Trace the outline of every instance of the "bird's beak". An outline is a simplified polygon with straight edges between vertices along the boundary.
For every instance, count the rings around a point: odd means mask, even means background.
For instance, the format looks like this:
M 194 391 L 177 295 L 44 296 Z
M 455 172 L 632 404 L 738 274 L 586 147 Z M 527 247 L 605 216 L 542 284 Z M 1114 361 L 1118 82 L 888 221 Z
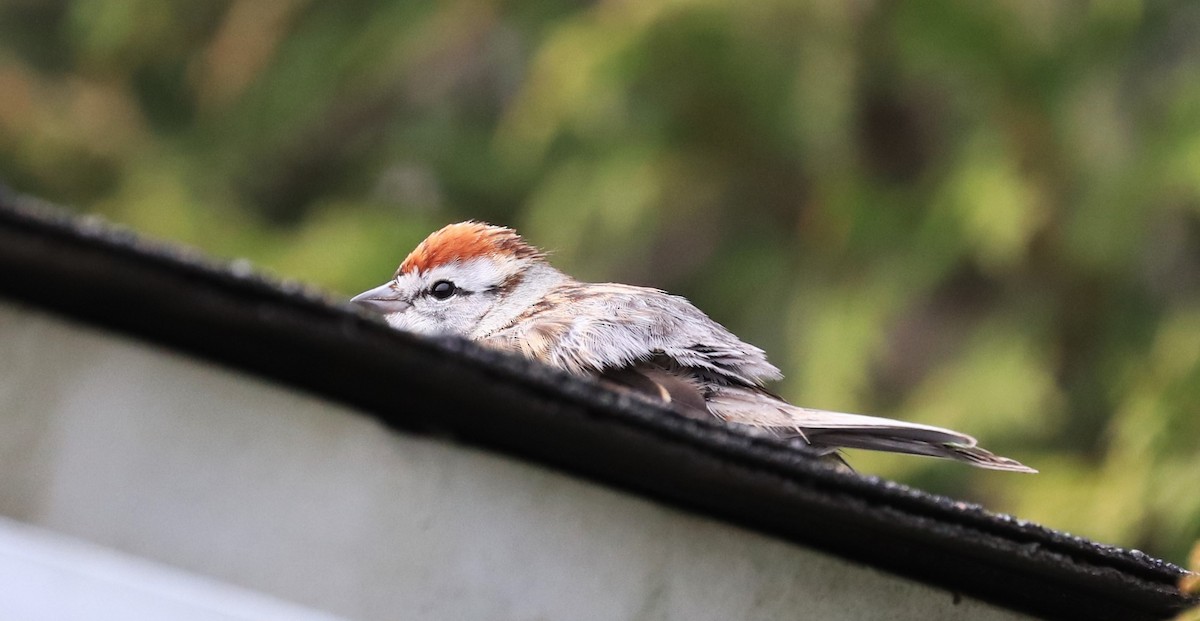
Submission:
M 391 283 L 386 283 L 380 286 L 362 293 L 352 298 L 350 303 L 373 312 L 386 315 L 402 312 L 411 306 L 409 302 L 399 298 Z

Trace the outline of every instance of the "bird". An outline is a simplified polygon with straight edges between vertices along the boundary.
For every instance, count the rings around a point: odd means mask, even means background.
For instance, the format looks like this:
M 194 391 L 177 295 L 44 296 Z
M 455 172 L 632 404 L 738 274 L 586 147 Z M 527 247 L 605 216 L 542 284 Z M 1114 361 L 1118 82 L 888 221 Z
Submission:
M 470 220 L 446 226 L 430 234 L 407 255 L 388 282 L 353 297 L 350 304 L 381 316 L 393 328 L 423 335 L 457 335 L 489 348 L 512 352 L 577 376 L 590 377 L 653 401 L 686 416 L 717 419 L 800 437 L 812 448 L 829 455 L 850 448 L 944 458 L 987 469 L 1017 472 L 1037 472 L 1032 468 L 982 449 L 974 437 L 945 428 L 880 417 L 793 406 L 766 386 L 783 378 L 779 369 L 768 361 L 764 350 L 743 341 L 683 297 L 654 288 L 624 284 L 582 282 L 551 266 L 546 253 L 525 241 L 514 229 Z

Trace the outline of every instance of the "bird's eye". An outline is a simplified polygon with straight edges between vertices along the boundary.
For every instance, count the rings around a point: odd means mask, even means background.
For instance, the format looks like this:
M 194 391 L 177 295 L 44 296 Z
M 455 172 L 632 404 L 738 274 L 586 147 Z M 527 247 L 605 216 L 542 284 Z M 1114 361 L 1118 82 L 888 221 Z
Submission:
M 429 290 L 430 293 L 435 299 L 442 300 L 448 299 L 456 293 L 457 288 L 453 282 L 446 280 L 439 280 L 432 285 Z

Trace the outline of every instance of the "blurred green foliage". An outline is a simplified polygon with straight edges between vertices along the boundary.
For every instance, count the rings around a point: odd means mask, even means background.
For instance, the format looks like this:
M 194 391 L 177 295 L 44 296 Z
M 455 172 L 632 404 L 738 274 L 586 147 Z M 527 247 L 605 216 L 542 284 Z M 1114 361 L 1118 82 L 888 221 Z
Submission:
M 1180 560 L 1200 531 L 1200 78 L 1200 5 L 1187 2 L 955 2 L 632 0 L 574 2 L 233 0 L 0 0 L 0 180 L 22 190 L 226 257 L 246 257 L 272 271 L 348 295 L 378 283 L 423 235 L 449 221 L 474 218 L 515 226 L 576 276 L 654 285 L 685 295 L 748 340 L 765 347 L 788 374 L 782 393 L 813 407 L 883 414 L 967 430 L 993 449 L 1042 469 L 1037 476 L 1000 475 L 923 459 L 853 454 L 859 467 L 1079 534 Z

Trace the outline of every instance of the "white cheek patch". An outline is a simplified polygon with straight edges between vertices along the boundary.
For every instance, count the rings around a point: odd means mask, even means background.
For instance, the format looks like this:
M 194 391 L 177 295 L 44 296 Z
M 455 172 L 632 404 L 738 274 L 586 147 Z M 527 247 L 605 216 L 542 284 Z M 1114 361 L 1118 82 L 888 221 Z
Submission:
M 394 329 L 426 335 L 435 334 L 441 331 L 437 323 L 427 316 L 414 312 L 410 309 L 405 312 L 389 314 L 384 316 L 385 321 Z

